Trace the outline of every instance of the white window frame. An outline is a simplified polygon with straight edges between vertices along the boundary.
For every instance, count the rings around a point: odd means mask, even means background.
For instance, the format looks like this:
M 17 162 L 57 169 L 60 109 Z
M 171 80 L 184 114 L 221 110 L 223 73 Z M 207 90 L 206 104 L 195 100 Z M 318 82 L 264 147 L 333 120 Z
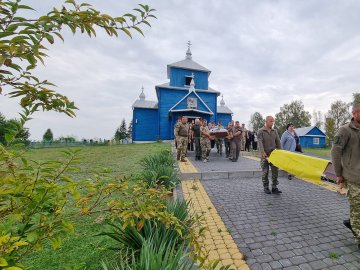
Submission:
M 320 138 L 318 137 L 314 137 L 313 140 L 313 144 L 315 145 L 319 145 L 320 143 Z

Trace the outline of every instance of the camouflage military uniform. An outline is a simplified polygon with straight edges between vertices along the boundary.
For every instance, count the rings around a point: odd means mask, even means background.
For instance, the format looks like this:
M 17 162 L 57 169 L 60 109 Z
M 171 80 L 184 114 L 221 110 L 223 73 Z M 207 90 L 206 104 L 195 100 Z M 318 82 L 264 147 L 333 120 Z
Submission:
M 241 148 L 241 134 L 237 136 L 234 136 L 235 133 L 239 131 L 241 131 L 241 127 L 235 127 L 234 125 L 232 133 L 234 137 L 233 138 L 231 142 L 231 153 L 232 161 L 234 161 L 234 162 L 238 160 Z
M 271 167 L 272 177 L 272 188 L 276 190 L 278 183 L 278 168 L 272 164 L 267 161 L 263 156 L 265 152 L 267 156 L 270 156 L 271 152 L 276 149 L 281 149 L 281 145 L 279 136 L 276 130 L 264 127 L 259 130 L 258 135 L 259 151 L 261 158 L 260 164 L 262 169 L 262 180 L 264 188 L 269 188 L 269 181 L 268 177 L 269 173 L 269 166 Z
M 200 141 L 202 157 L 203 161 L 207 161 L 211 150 L 211 146 L 210 139 L 203 133 L 209 133 L 209 130 L 207 126 L 201 126 L 200 130 L 201 136 Z
M 221 155 L 222 155 L 223 141 L 223 139 L 220 139 L 216 138 L 215 141 L 217 149 L 217 153 Z M 221 125 L 217 125 L 216 127 L 218 130 L 223 129 L 223 126 Z
M 348 186 L 348 196 L 350 207 L 350 221 L 352 229 L 360 244 L 360 128 L 355 125 L 353 119 L 351 122 L 340 127 L 334 139 L 333 146 L 331 150 L 332 158 L 336 176 L 343 176 Z
M 201 155 L 200 136 L 200 132 L 201 126 L 197 124 L 196 124 L 192 126 L 193 136 L 195 144 L 195 154 L 196 160 L 200 160 L 201 159 Z
M 175 138 L 177 139 L 177 158 L 179 161 L 180 157 L 183 162 L 185 159 L 188 143 L 188 137 L 189 127 L 187 123 L 185 124 L 184 124 L 180 122 L 176 124 L 174 131 Z

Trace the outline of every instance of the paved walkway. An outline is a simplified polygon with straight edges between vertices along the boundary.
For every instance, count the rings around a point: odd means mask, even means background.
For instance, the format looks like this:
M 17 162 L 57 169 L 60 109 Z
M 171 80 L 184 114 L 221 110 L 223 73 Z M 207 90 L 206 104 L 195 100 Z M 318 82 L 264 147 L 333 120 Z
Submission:
M 351 232 L 342 225 L 342 220 L 349 217 L 347 198 L 325 188 L 297 179 L 289 180 L 281 176 L 279 188 L 284 192 L 280 195 L 270 195 L 263 193 L 260 177 L 229 177 L 225 179 L 203 180 L 198 183 L 203 185 L 208 196 L 221 218 L 224 225 L 239 249 L 249 268 L 253 270 L 262 269 L 295 269 L 299 270 L 316 269 L 335 269 L 360 270 L 360 253 Z M 259 169 L 258 162 L 245 158 L 234 164 L 212 153 L 209 163 L 191 161 L 200 172 L 214 171 Z M 193 160 L 189 151 L 190 161 Z

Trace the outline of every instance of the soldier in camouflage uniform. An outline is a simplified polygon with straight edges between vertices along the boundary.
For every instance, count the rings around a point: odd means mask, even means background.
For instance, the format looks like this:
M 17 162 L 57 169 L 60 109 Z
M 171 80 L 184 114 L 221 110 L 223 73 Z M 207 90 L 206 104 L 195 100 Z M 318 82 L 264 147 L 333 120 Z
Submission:
M 180 122 L 177 123 L 174 130 L 174 133 L 177 144 L 177 160 L 184 162 L 187 160 L 185 159 L 188 143 L 189 126 L 187 122 L 187 117 L 182 117 Z
M 231 154 L 231 158 L 232 162 L 237 162 L 238 160 L 241 148 L 241 139 L 242 133 L 241 128 L 239 124 L 239 121 L 236 121 L 232 131 L 232 135 L 233 137 L 231 143 L 231 149 L 232 153 Z
M 195 123 L 192 127 L 191 130 L 192 136 L 194 140 L 195 144 L 195 160 L 201 160 L 201 154 L 200 137 L 200 129 L 202 125 L 200 119 L 195 119 Z
M 360 103 L 355 103 L 352 108 L 352 113 L 353 117 L 350 122 L 340 127 L 334 138 L 333 145 L 331 150 L 332 160 L 334 167 L 338 184 L 346 182 L 348 187 L 348 196 L 350 207 L 350 220 L 344 220 L 344 225 L 350 229 L 351 229 L 354 235 L 357 239 L 359 243 L 359 249 L 360 247 Z
M 200 141 L 202 157 L 203 162 L 208 162 L 209 156 L 211 150 L 210 135 L 209 129 L 207 126 L 206 120 L 203 120 L 203 124 L 200 129 L 200 134 L 201 136 Z
M 279 136 L 276 130 L 273 129 L 274 119 L 272 116 L 266 116 L 265 126 L 258 131 L 259 152 L 261 160 L 260 162 L 262 170 L 262 180 L 264 188 L 264 192 L 267 194 L 278 194 L 283 193 L 277 188 L 278 182 L 278 168 L 272 164 L 268 162 L 268 158 L 273 150 L 277 149 L 281 149 L 281 145 Z M 272 177 L 272 191 L 270 191 L 269 186 L 269 181 L 268 177 L 269 171 L 269 166 L 271 167 Z

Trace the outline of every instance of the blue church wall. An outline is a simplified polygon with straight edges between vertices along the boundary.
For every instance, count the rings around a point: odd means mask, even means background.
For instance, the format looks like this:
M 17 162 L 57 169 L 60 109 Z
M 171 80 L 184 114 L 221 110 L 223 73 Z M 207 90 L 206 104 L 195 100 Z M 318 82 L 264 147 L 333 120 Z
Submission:
M 158 110 L 152 109 L 138 108 L 134 108 L 133 113 L 133 129 L 132 131 L 133 141 L 154 141 L 158 140 Z
M 170 121 L 169 110 L 181 99 L 186 95 L 187 91 L 176 90 L 166 89 L 159 88 L 158 92 L 159 108 L 158 107 L 159 113 L 159 132 L 160 138 L 164 140 L 171 139 L 173 135 L 171 130 Z
M 195 84 L 195 88 L 207 90 L 208 88 L 208 78 L 209 74 L 208 72 L 204 72 L 192 70 L 183 69 L 174 67 L 170 67 L 170 86 L 179 87 L 184 87 L 185 83 L 185 76 L 191 76 L 193 72 L 195 78 L 194 80 Z
M 226 127 L 227 127 L 228 123 L 232 120 L 232 118 L 231 114 L 226 114 L 218 113 L 217 116 L 217 120 L 216 124 L 219 121 L 221 121 L 223 126 Z
M 325 146 L 325 137 L 307 136 L 299 136 L 300 145 L 305 148 L 324 148 Z M 314 143 L 317 139 L 314 140 L 314 138 L 317 138 L 319 139 L 319 143 L 317 144 Z

